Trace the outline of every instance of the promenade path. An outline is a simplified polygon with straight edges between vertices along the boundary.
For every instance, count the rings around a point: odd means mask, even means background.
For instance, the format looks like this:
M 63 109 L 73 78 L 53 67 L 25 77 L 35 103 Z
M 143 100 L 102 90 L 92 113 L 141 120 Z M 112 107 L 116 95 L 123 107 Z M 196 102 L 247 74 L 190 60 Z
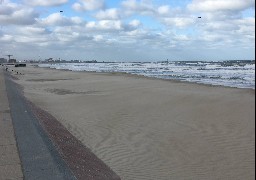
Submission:
M 13 81 L 11 76 L 9 72 L 3 73 L 3 67 L 1 67 L 1 83 L 1 87 L 4 87 L 1 94 L 5 93 L 4 98 L 6 102 L 8 96 L 9 106 L 5 105 L 5 109 L 3 106 L 3 112 L 8 112 L 10 124 L 12 118 L 13 128 L 9 125 L 11 132 L 12 136 L 9 141 L 11 142 L 9 144 L 13 146 L 15 153 L 10 153 L 11 151 L 6 152 L 8 156 L 5 161 L 9 161 L 14 163 L 13 169 L 6 167 L 4 169 L 11 172 L 8 174 L 4 173 L 0 173 L 1 174 L 7 174 L 1 179 L 18 179 L 15 177 L 22 177 L 26 180 L 52 180 L 50 179 L 59 180 L 71 180 L 76 179 L 75 177 L 54 146 L 48 136 L 39 123 L 38 120 L 33 113 L 31 109 L 25 101 L 21 91 Z M 16 174 L 17 170 L 17 174 L 14 178 L 10 177 L 14 175 L 11 174 Z M 13 130 L 14 128 L 15 135 L 14 139 Z M 18 147 L 19 156 L 18 157 L 17 148 Z M 12 159 L 11 154 L 15 155 Z M 2 84 L 5 84 L 5 88 Z M 17 141 L 17 147 L 15 146 Z M 7 142 L 9 140 L 4 140 Z
M 23 179 L 23 175 L 21 167 L 21 164 L 17 148 L 14 132 L 13 126 L 11 118 L 9 104 L 6 92 L 6 88 L 4 79 L 4 75 L 3 73 L 4 69 L 1 65 L 0 70 L 0 180 L 15 179 L 20 180 L 18 179 Z

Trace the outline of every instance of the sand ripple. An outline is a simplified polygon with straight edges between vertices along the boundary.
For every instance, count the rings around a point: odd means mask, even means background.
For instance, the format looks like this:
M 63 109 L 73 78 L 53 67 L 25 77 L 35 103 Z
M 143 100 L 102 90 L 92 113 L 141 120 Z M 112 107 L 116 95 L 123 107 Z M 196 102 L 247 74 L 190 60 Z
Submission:
M 66 126 L 68 130 L 88 147 L 124 180 L 150 180 L 187 179 L 191 180 L 206 179 L 255 179 L 255 92 L 239 89 L 202 86 L 193 84 L 179 83 L 120 75 L 108 75 L 97 73 L 79 73 L 48 70 L 51 74 L 45 73 L 45 68 L 37 79 L 59 79 L 64 76 L 77 80 L 54 81 L 44 82 L 43 88 L 39 81 L 25 81 L 35 77 L 31 75 L 22 76 L 27 96 L 50 113 Z

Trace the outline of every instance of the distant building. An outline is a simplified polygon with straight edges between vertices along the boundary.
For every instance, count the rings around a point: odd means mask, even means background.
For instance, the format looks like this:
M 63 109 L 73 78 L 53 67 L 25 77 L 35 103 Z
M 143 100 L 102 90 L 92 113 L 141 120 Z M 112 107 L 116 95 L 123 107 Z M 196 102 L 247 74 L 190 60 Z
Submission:
M 9 63 L 16 63 L 16 59 L 11 59 L 10 58 Z
M 79 60 L 71 60 L 71 63 L 79 63 Z
M 92 60 L 90 61 L 85 61 L 85 63 L 97 63 L 97 60 Z
M 54 62 L 53 58 L 47 58 L 49 59 L 45 59 L 45 62 L 49 63 L 53 63 Z
M 7 63 L 7 59 L 3 58 L 0 58 L 0 63 Z

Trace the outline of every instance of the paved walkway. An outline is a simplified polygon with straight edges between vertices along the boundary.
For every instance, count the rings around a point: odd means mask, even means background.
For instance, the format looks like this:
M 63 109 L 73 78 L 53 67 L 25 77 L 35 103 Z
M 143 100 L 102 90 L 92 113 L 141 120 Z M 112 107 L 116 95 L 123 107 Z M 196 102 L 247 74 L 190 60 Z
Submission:
M 14 133 L 13 126 L 10 114 L 10 111 L 9 104 L 6 92 L 6 88 L 5 84 L 3 70 L 4 72 L 4 67 L 0 66 L 0 180 L 7 180 L 12 179 L 19 180 L 23 179 L 23 175 L 21 167 L 21 164 L 18 152 Z
M 8 72 L 5 76 L 5 82 L 6 90 L 10 108 L 14 131 L 15 131 L 16 139 L 22 166 L 22 170 L 25 180 L 74 180 L 76 179 L 54 146 L 46 133 L 31 110 L 31 108 L 25 100 L 20 90 L 11 78 Z
M 87 148 L 83 145 L 62 126 L 54 117 L 50 118 L 50 115 L 39 112 L 39 115 L 42 115 L 41 122 L 33 108 L 24 97 L 22 92 L 18 85 L 14 82 L 10 73 L 5 73 L 4 67 L 0 66 L 0 156 L 0 180 L 20 179 L 31 180 L 73 180 L 80 179 L 97 180 L 108 179 L 119 180 L 120 178 L 107 166 L 99 159 Z M 44 129 L 40 123 L 44 123 Z

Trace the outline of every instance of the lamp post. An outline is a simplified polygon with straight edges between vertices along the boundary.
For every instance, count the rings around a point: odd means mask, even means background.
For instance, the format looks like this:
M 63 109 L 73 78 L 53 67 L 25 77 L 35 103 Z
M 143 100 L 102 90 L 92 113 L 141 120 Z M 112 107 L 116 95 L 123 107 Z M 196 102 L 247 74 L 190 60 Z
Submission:
M 8 63 L 9 61 L 10 63 L 10 57 L 14 55 L 5 55 L 9 57 Z

